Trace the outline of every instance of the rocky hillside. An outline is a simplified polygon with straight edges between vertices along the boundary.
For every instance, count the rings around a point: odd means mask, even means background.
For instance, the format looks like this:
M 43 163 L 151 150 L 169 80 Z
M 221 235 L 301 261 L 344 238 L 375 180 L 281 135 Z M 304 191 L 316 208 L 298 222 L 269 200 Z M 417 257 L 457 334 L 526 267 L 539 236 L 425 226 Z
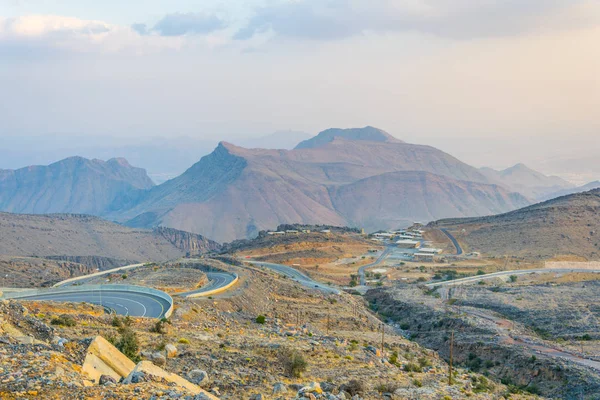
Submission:
M 581 193 L 600 188 L 600 181 L 594 181 L 585 185 L 572 188 L 566 189 L 551 193 L 547 195 L 540 199 L 544 201 L 572 194 Z
M 0 287 L 22 287 L 26 288 L 51 286 L 55 283 L 74 277 L 89 274 L 96 272 L 95 268 L 75 262 L 62 260 L 51 260 L 38 258 L 24 257 L 12 257 L 0 255 Z
M 110 207 L 118 207 L 120 202 L 134 192 L 151 188 L 154 185 L 143 169 L 132 167 L 125 159 L 112 159 L 108 161 L 91 160 L 80 157 L 72 157 L 47 166 L 32 166 L 16 170 L 0 170 L 0 211 L 37 214 L 52 213 L 78 213 L 100 215 Z
M 219 245 L 198 235 L 168 229 L 146 230 L 126 227 L 94 217 L 79 215 L 28 215 L 0 213 L 0 254 L 12 256 L 34 256 L 39 257 L 62 256 L 73 256 L 70 261 L 84 262 L 90 259 L 94 264 L 97 256 L 130 262 L 165 261 L 183 256 L 187 253 L 197 254 L 218 249 Z
M 547 258 L 560 255 L 575 255 L 595 260 L 600 258 L 600 189 L 562 197 L 507 213 L 490 217 L 443 220 L 430 224 L 430 228 L 445 228 L 452 232 L 469 250 L 479 251 L 492 255 L 516 255 L 526 257 Z
M 222 242 L 256 236 L 260 230 L 274 229 L 278 225 L 291 223 L 363 226 L 373 229 L 396 227 L 397 223 L 419 219 L 431 220 L 445 216 L 469 216 L 484 215 L 511 210 L 527 204 L 526 199 L 497 186 L 486 185 L 488 179 L 476 169 L 432 147 L 404 143 L 375 128 L 354 130 L 329 130 L 318 135 L 310 145 L 305 144 L 292 151 L 256 149 L 246 149 L 222 142 L 211 155 L 204 157 L 181 176 L 149 190 L 127 208 L 110 213 L 108 217 L 135 227 L 167 226 L 186 231 L 199 233 Z M 396 197 L 393 189 L 408 184 L 403 197 Z M 443 191 L 448 194 L 441 202 L 433 198 Z M 377 181 L 385 181 L 387 185 L 379 185 L 374 193 L 370 193 Z M 436 176 L 427 175 L 426 183 L 416 171 L 422 171 Z M 382 201 L 388 202 L 384 207 L 378 207 Z M 348 209 L 350 202 L 356 210 Z M 436 206 L 425 212 L 434 202 Z
M 518 192 L 532 199 L 542 199 L 546 196 L 557 191 L 572 188 L 573 185 L 559 177 L 553 176 L 547 176 L 537 171 L 531 169 L 523 164 L 519 164 L 501 171 L 497 171 L 490 168 L 483 168 L 479 170 L 491 181 L 496 182 L 512 191 Z

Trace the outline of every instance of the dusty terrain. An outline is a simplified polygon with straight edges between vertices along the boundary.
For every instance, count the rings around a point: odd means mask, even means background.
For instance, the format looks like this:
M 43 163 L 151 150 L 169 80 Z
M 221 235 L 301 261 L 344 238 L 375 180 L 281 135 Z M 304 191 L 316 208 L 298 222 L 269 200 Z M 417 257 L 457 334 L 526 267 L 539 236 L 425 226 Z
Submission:
M 583 393 L 590 399 L 596 399 L 600 388 L 599 328 L 600 318 L 597 308 L 600 275 L 588 273 L 578 274 L 548 274 L 523 275 L 512 281 L 489 281 L 482 285 L 476 283 L 453 288 L 449 292 L 445 289 L 431 290 L 416 284 L 401 284 L 393 288 L 383 288 L 366 293 L 371 305 L 382 315 L 394 321 L 406 334 L 425 346 L 437 351 L 445 357 L 449 356 L 449 333 L 455 331 L 455 359 L 463 366 L 493 376 L 515 388 L 558 398 L 573 398 Z
M 86 284 L 106 284 L 104 283 L 134 285 L 150 287 L 172 294 L 194 290 L 206 284 L 208 280 L 205 274 L 199 269 L 188 268 L 166 264 L 149 264 L 149 265 L 122 272 L 104 275 L 90 280 L 86 280 Z
M 247 399 L 260 393 L 266 399 L 293 398 L 299 389 L 316 381 L 328 397 L 314 393 L 317 398 L 338 399 L 341 391 L 351 392 L 361 399 L 382 399 L 382 393 L 389 393 L 388 398 L 451 399 L 481 399 L 500 398 L 508 392 L 507 386 L 459 368 L 456 372 L 452 387 L 447 384 L 448 365 L 434 353 L 396 334 L 390 326 L 386 328 L 384 349 L 381 353 L 381 322 L 370 312 L 361 298 L 349 295 L 327 295 L 300 287 L 295 283 L 259 269 L 239 268 L 243 280 L 233 293 L 200 300 L 176 299 L 176 310 L 160 334 L 152 331 L 156 329 L 156 321 L 144 319 L 134 320 L 131 325 L 139 340 L 141 355 L 162 364 L 162 368 L 184 377 L 197 368 L 206 371 L 208 377 L 202 386 L 223 399 Z M 13 329 L 5 324 L 0 336 L 5 344 L 0 351 L 6 356 L 0 368 L 0 395 L 4 398 L 107 398 L 149 398 L 154 395 L 167 399 L 180 397 L 179 390 L 152 381 L 129 385 L 83 387 L 78 371 L 88 338 L 98 334 L 108 338 L 119 336 L 111 315 L 100 315 L 97 307 L 63 304 L 23 303 L 30 312 L 20 311 L 16 302 L 3 302 L 1 316 L 13 327 L 18 323 L 22 330 L 40 340 L 38 344 L 19 344 Z M 287 350 L 298 352 L 306 363 L 306 370 L 297 377 L 285 369 Z M 75 320 L 74 326 L 50 325 L 51 321 L 67 311 Z M 166 344 L 174 344 L 177 353 L 164 358 Z M 67 340 L 62 346 L 47 344 L 56 336 Z M 265 323 L 256 323 L 259 315 L 265 315 Z M 527 398 L 527 395 L 512 395 L 512 399 Z M 164 354 L 157 358 L 156 352 Z
M 382 249 L 381 245 L 368 240 L 363 235 L 350 231 L 333 231 L 329 233 L 321 233 L 313 227 L 311 233 L 290 234 L 283 236 L 262 235 L 255 239 L 242 241 L 233 243 L 231 248 L 225 247 L 229 253 L 243 259 L 250 259 L 292 266 L 304 272 L 316 280 L 342 285 L 346 285 L 350 282 L 352 274 L 356 274 L 359 267 L 370 263 L 374 260 L 374 256 L 368 254 L 369 250 Z

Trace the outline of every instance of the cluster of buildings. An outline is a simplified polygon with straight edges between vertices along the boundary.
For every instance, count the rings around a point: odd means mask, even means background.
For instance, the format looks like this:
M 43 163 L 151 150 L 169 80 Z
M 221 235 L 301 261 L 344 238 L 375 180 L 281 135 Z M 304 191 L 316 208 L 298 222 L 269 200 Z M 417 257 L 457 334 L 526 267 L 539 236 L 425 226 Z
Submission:
M 274 236 L 287 235 L 296 235 L 301 233 L 306 234 L 312 233 L 311 232 L 311 230 L 305 229 L 301 230 L 296 230 L 276 231 L 268 231 L 267 234 L 270 235 Z M 325 229 L 318 232 L 323 233 L 327 234 L 332 232 L 328 229 Z
M 424 241 L 423 236 L 424 231 L 417 229 L 409 229 L 405 230 L 386 232 L 380 232 L 372 235 L 374 241 L 389 243 L 393 243 L 400 249 L 406 250 L 403 254 L 406 258 L 414 261 L 427 262 L 434 262 L 436 257 L 442 253 L 442 249 L 431 248 L 427 246 L 427 242 Z

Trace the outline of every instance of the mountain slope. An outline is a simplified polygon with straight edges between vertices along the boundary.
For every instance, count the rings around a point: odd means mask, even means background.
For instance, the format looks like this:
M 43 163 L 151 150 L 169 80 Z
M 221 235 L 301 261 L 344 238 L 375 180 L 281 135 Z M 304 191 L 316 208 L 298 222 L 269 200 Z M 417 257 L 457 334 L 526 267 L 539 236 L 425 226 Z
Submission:
M 582 186 L 577 187 L 568 189 L 566 189 L 551 193 L 547 195 L 542 197 L 541 200 L 545 200 L 544 201 L 576 193 L 580 193 L 600 188 L 600 181 L 594 181 Z
M 73 157 L 45 166 L 32 166 L 16 170 L 0 170 L 0 211 L 19 213 L 32 213 L 36 214 L 69 212 L 98 215 L 102 213 L 110 206 L 116 206 L 114 201 L 133 192 L 150 188 L 154 185 L 143 169 L 133 167 L 123 159 L 112 159 L 106 162 L 99 160 L 90 160 L 79 157 Z
M 600 188 L 588 192 L 569 195 L 496 216 L 476 218 L 441 220 L 429 225 L 434 228 L 447 228 L 462 242 L 467 245 L 470 250 L 479 251 L 498 256 L 507 255 L 516 255 L 526 257 L 546 258 L 561 255 L 575 255 L 591 259 L 600 259 Z
M 409 171 L 383 174 L 337 188 L 332 192 L 332 200 L 336 210 L 355 225 L 371 231 L 384 228 L 389 229 L 419 221 L 428 221 L 453 216 L 486 215 L 504 212 L 528 205 L 528 200 L 518 194 L 509 192 L 496 186 L 464 181 L 460 181 L 420 171 Z
M 107 216 L 135 227 L 167 226 L 204 235 L 223 242 L 256 235 L 258 231 L 292 223 L 343 225 L 358 223 L 378 228 L 383 219 L 376 216 L 372 219 L 356 218 L 342 206 L 341 187 L 368 178 L 394 172 L 419 170 L 436 175 L 438 180 L 471 181 L 485 184 L 487 180 L 478 170 L 432 147 L 408 144 L 400 141 L 352 140 L 342 137 L 335 137 L 330 141 L 316 147 L 291 150 L 246 149 L 222 142 L 210 155 L 203 158 L 179 177 L 151 189 L 131 201 L 128 207 L 111 213 Z M 466 200 L 458 205 L 457 195 L 453 197 L 454 205 L 447 204 L 445 211 L 441 201 L 435 212 L 421 213 L 411 218 L 436 218 L 440 216 L 480 215 L 509 210 L 527 203 L 521 198 L 511 198 L 503 188 L 491 186 L 480 190 L 488 193 L 487 197 L 470 195 L 483 203 L 479 208 Z M 395 220 L 410 218 L 411 203 L 423 202 L 422 196 L 430 194 L 421 192 L 412 198 L 406 193 L 410 201 L 396 203 Z M 356 207 L 373 208 L 373 204 L 364 201 Z M 370 137 L 371 127 L 366 132 L 362 137 Z M 451 183 L 463 187 L 465 183 Z
M 57 214 L 51 215 L 33 215 L 0 213 L 0 254 L 11 256 L 57 257 L 64 256 L 84 258 L 89 257 L 104 257 L 131 262 L 164 261 L 180 257 L 189 252 L 195 254 L 218 249 L 219 245 L 198 235 L 173 230 L 159 229 L 154 231 L 129 228 L 94 217 L 82 215 Z
M 316 136 L 312 138 L 305 140 L 297 145 L 295 149 L 302 149 L 320 147 L 332 141 L 336 138 L 344 138 L 350 140 L 361 140 L 377 142 L 399 143 L 403 142 L 382 130 L 369 126 L 363 128 L 340 129 L 334 128 L 323 131 Z
M 573 187 L 573 185 L 559 177 L 553 176 L 547 176 L 537 171 L 531 169 L 523 164 L 519 164 L 501 171 L 497 171 L 490 168 L 481 168 L 480 171 L 491 181 L 502 185 L 513 191 L 518 192 L 533 199 L 540 199 L 549 194 L 560 190 Z

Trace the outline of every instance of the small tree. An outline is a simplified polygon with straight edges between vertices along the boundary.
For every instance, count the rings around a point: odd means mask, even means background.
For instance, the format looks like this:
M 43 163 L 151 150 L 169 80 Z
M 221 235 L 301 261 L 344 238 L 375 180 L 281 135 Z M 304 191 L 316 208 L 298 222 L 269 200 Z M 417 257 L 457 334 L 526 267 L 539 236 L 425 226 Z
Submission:
M 291 377 L 297 378 L 301 377 L 302 373 L 306 371 L 308 364 L 302 355 L 296 350 L 285 349 L 287 350 L 282 351 L 280 357 L 281 362 L 287 375 Z
M 266 320 L 266 317 L 263 315 L 258 315 L 260 316 L 257 316 L 255 321 L 257 322 L 255 323 L 261 324 L 265 324 Z

